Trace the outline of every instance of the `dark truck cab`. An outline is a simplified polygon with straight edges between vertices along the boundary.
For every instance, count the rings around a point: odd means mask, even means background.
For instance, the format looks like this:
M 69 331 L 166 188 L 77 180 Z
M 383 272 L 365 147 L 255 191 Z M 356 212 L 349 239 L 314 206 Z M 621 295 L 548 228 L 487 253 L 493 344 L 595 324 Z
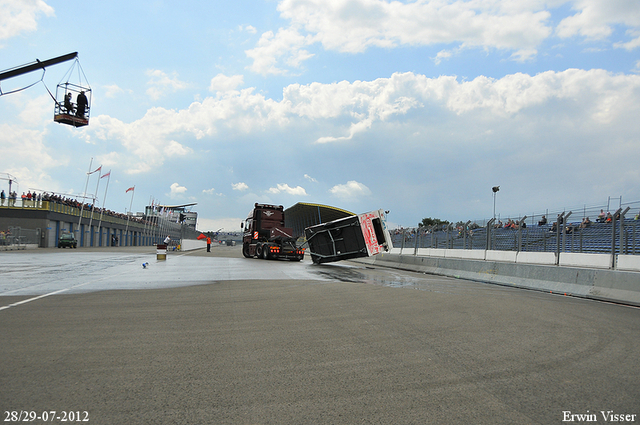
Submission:
M 242 250 L 244 257 L 249 258 L 253 257 L 265 259 L 288 259 L 294 261 L 301 261 L 304 257 L 304 250 L 296 245 L 296 240 L 293 236 L 293 229 L 285 227 L 284 220 L 284 207 L 266 204 L 262 204 L 256 203 L 246 220 L 240 225 L 243 230 L 243 246 Z

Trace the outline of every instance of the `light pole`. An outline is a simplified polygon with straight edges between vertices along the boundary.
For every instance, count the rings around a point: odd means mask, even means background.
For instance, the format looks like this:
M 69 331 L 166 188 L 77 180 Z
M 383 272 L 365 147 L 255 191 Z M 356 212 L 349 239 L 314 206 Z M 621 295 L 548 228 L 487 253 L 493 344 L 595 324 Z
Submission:
M 499 190 L 499 186 L 495 186 L 493 187 L 492 188 L 494 205 L 493 206 L 493 217 L 495 221 L 496 215 L 495 209 L 496 201 L 496 195 Z

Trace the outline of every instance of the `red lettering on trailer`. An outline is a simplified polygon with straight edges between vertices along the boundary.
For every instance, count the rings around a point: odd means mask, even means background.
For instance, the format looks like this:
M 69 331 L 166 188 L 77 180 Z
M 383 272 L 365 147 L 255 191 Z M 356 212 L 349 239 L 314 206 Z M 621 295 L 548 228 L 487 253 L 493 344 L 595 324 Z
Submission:
M 361 226 L 362 231 L 366 246 L 370 256 L 382 252 L 381 246 L 378 243 L 376 236 L 375 231 L 373 227 L 372 220 L 378 216 L 372 213 L 367 213 L 365 214 L 359 215 L 359 219 Z

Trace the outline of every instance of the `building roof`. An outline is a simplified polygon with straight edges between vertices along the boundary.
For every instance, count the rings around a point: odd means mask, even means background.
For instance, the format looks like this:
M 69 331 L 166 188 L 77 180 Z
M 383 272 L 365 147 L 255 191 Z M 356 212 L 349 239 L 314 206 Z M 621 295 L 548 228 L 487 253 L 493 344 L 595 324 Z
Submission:
M 174 205 L 164 205 L 158 204 L 155 206 L 159 208 L 172 209 L 177 209 L 186 207 L 191 206 L 197 205 L 197 203 L 188 203 L 190 204 Z
M 286 227 L 293 228 L 294 236 L 298 237 L 302 236 L 306 227 L 328 222 L 342 218 L 355 215 L 355 213 L 339 208 L 320 204 L 308 203 L 298 203 L 285 210 L 285 223 Z

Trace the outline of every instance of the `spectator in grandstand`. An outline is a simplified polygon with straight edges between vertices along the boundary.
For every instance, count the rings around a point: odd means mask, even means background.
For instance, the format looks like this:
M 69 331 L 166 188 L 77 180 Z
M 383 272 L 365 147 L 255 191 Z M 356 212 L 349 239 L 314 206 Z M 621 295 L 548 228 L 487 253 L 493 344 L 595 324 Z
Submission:
M 559 225 L 562 226 L 563 224 L 563 216 L 562 218 L 559 214 L 558 216 L 558 220 L 552 224 L 552 226 L 550 230 L 550 232 L 555 232 L 560 228 Z
M 634 220 L 640 220 L 640 211 L 635 215 Z
M 604 223 L 605 221 L 606 216 L 604 211 L 602 208 L 601 211 L 599 215 L 598 214 L 597 222 Z
M 607 211 L 606 216 L 605 222 L 607 223 L 611 223 L 613 219 L 613 218 L 610 212 L 608 212 Z
M 546 225 L 547 223 L 547 219 L 545 215 L 542 215 L 542 218 L 539 220 L 538 224 L 539 226 Z
M 589 217 L 585 217 L 582 221 L 579 227 L 581 229 L 583 229 L 588 227 L 591 225 L 591 221 L 590 221 Z
M 6 196 L 4 190 L 2 190 L 0 194 L 1 205 L 4 206 Z

